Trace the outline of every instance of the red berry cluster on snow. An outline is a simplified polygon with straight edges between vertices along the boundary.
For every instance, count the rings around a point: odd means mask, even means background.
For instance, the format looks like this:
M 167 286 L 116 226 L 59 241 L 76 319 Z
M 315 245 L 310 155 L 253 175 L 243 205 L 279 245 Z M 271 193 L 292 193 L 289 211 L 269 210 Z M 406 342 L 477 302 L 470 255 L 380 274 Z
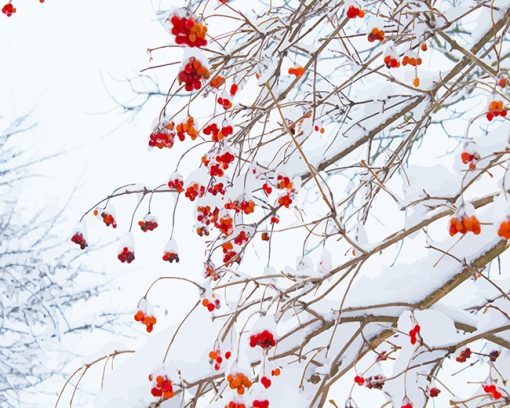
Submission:
M 268 330 L 264 330 L 260 332 L 250 336 L 250 347 L 254 348 L 258 346 L 264 349 L 267 349 L 276 346 L 276 340 L 273 334 Z
M 484 385 L 483 388 L 484 392 L 491 395 L 492 398 L 496 400 L 500 399 L 502 397 L 502 393 L 497 389 L 496 385 L 492 384 L 487 384 L 489 385 Z
M 409 331 L 410 341 L 412 345 L 415 345 L 417 341 L 417 337 L 420 332 L 420 326 L 417 324 Z
M 347 10 L 346 15 L 348 18 L 353 19 L 357 17 L 362 18 L 365 16 L 365 11 L 354 5 L 350 5 Z
M 123 263 L 127 263 L 130 264 L 135 258 L 134 250 L 133 252 L 129 247 L 125 246 L 126 247 L 123 247 L 121 251 L 118 255 L 118 259 Z
M 102 220 L 106 226 L 111 226 L 114 228 L 118 227 L 117 226 L 115 216 L 111 213 L 104 209 L 102 210 L 96 209 L 92 212 L 95 216 L 99 216 L 103 219 Z
M 165 374 L 165 376 L 161 375 L 157 375 L 154 380 L 152 375 L 149 376 L 149 381 L 154 381 L 151 390 L 151 394 L 155 397 L 159 397 L 165 400 L 172 398 L 175 395 L 172 382 Z
M 456 361 L 462 363 L 466 362 L 466 360 L 470 358 L 472 353 L 470 348 L 464 348 L 466 349 L 462 350 L 460 354 L 456 357 Z
M 169 178 L 169 180 L 167 184 L 170 190 L 174 190 L 179 193 L 182 193 L 184 190 L 184 183 L 182 177 L 177 173 L 173 173 Z
M 221 305 L 220 301 L 219 299 L 212 296 L 212 299 L 208 299 L 207 297 L 204 298 L 201 303 L 208 311 L 212 313 L 215 310 L 220 309 Z
M 75 232 L 71 238 L 71 241 L 76 244 L 79 245 L 82 250 L 86 248 L 88 245 L 88 244 L 82 232 Z
M 229 360 L 231 356 L 231 352 L 227 351 L 222 358 L 222 354 L 220 350 L 218 349 L 219 350 L 214 350 L 210 352 L 209 353 L 210 364 L 214 365 L 214 370 L 219 371 L 224 360 Z
M 507 114 L 507 110 L 504 106 L 503 101 L 499 100 L 494 100 L 489 103 L 488 110 L 486 114 L 487 120 L 491 121 L 496 117 L 500 116 L 505 118 Z
M 176 43 L 180 45 L 186 45 L 190 47 L 202 47 L 207 45 L 206 34 L 207 32 L 207 28 L 204 24 L 197 21 L 192 16 L 186 17 L 187 16 L 179 17 L 176 13 L 169 19 L 172 25 L 171 32 L 175 37 Z
M 468 232 L 472 232 L 476 235 L 480 234 L 481 230 L 480 223 L 475 215 L 471 215 L 463 214 L 465 215 L 451 217 L 450 221 L 449 232 L 450 235 L 453 236 L 458 233 L 465 234 Z
M 140 310 L 138 310 L 134 316 L 135 321 L 136 321 L 140 322 L 146 326 L 146 331 L 149 333 L 153 331 L 153 328 L 157 321 L 157 320 L 155 316 L 147 315 L 144 311 Z
M 201 89 L 203 80 L 207 80 L 210 76 L 209 70 L 203 65 L 202 65 L 201 61 L 194 57 L 190 57 L 184 65 L 183 69 L 179 72 L 178 77 L 179 84 L 184 83 L 186 91 L 190 91 L 197 90 Z
M 216 123 L 212 123 L 208 125 L 203 129 L 203 133 L 209 136 L 209 134 L 214 142 L 219 142 L 228 136 L 233 134 L 233 126 L 226 121 L 223 121 L 221 129 Z
M 147 214 L 144 218 L 144 219 L 139 221 L 138 224 L 143 232 L 151 231 L 155 230 L 158 226 L 157 218 L 151 214 Z

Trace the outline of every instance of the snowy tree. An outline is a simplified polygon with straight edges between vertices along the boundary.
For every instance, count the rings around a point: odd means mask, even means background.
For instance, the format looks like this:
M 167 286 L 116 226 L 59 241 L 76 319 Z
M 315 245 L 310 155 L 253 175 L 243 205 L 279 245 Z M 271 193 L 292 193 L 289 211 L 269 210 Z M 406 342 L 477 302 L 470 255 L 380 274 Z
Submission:
M 28 115 L 15 120 L 0 133 L 0 192 L 0 299 L 0 406 L 5 407 L 34 406 L 30 395 L 36 387 L 44 385 L 46 381 L 67 373 L 66 363 L 71 356 L 62 351 L 61 341 L 64 336 L 91 330 L 94 323 L 98 329 L 111 327 L 118 316 L 108 311 L 98 316 L 83 315 L 78 318 L 68 314 L 74 306 L 98 295 L 101 289 L 98 279 L 101 275 L 91 272 L 81 260 L 82 255 L 64 245 L 65 241 L 54 233 L 56 223 L 61 222 L 62 214 L 42 207 L 44 203 L 40 202 L 36 215 L 26 208 L 28 203 L 18 200 L 23 183 L 33 176 L 32 167 L 52 157 L 34 158 L 25 142 L 31 140 L 36 128 Z M 96 283 L 89 283 L 92 277 Z
M 151 234 L 165 240 L 160 242 L 164 273 L 133 300 L 134 318 L 151 334 L 144 348 L 113 351 L 79 368 L 64 387 L 59 402 L 76 392 L 77 384 L 91 366 L 125 353 L 123 362 L 105 377 L 95 406 L 102 407 L 365 407 L 369 406 L 422 407 L 437 401 L 438 406 L 501 407 L 510 405 L 510 302 L 506 252 L 510 229 L 508 166 L 509 141 L 508 92 L 510 2 L 505 0 L 369 1 L 275 0 L 255 2 L 191 0 L 179 8 L 161 9 L 158 16 L 169 37 L 169 43 L 149 49 L 151 64 L 143 73 L 155 72 L 156 89 L 168 87 L 161 111 L 157 113 L 147 141 L 154 154 L 167 155 L 169 168 L 153 170 L 163 174 L 160 186 L 133 184 L 118 188 L 85 213 L 73 234 L 73 241 L 84 249 L 97 238 L 87 235 L 85 226 L 93 216 L 126 232 L 116 255 L 121 263 L 134 263 L 145 254 L 135 250 L 135 241 Z M 176 292 L 189 294 L 189 310 L 174 328 L 160 328 L 158 310 L 171 307 Z M 129 222 L 119 223 L 113 205 L 129 213 Z M 136 109 L 162 92 L 146 91 Z

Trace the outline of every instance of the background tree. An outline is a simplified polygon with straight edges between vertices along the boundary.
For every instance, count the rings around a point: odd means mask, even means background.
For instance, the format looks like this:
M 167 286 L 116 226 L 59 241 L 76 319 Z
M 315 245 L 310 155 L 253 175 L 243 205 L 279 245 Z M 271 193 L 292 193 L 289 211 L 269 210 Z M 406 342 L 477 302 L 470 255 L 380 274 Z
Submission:
M 63 352 L 62 337 L 97 328 L 110 331 L 117 316 L 109 311 L 95 316 L 86 313 L 77 316 L 70 313 L 76 304 L 81 304 L 105 291 L 101 274 L 89 270 L 81 260 L 81 254 L 65 245 L 63 239 L 54 232 L 56 225 L 62 221 L 62 212 L 44 208 L 41 202 L 35 215 L 25 209 L 28 203 L 18 200 L 24 184 L 28 179 L 35 176 L 32 167 L 52 157 L 33 158 L 29 148 L 24 148 L 36 131 L 36 126 L 27 115 L 18 118 L 6 127 L 0 134 L 0 250 L 0 406 L 7 407 L 34 406 L 33 390 L 56 376 L 65 375 L 69 370 L 66 364 L 72 354 Z
M 148 140 L 149 148 L 174 151 L 168 177 L 155 187 L 134 184 L 120 187 L 85 213 L 72 239 L 84 248 L 90 242 L 83 224 L 93 213 L 107 225 L 126 229 L 116 257 L 129 265 L 145 254 L 135 251 L 135 233 L 166 235 L 161 259 L 172 264 L 137 300 L 135 318 L 150 334 L 157 326 L 159 308 L 172 308 L 172 291 L 194 290 L 196 300 L 178 326 L 157 336 L 106 379 L 96 406 L 162 406 L 275 407 L 372 406 L 423 407 L 432 399 L 442 406 L 505 406 L 509 404 L 509 285 L 505 270 L 509 233 L 508 181 L 508 32 L 510 13 L 508 1 L 412 1 L 344 2 L 291 0 L 263 2 L 191 1 L 184 8 L 161 11 L 161 21 L 174 42 L 148 50 L 152 58 L 167 51 L 171 59 L 157 62 L 146 70 L 173 69 L 174 79 Z M 119 222 L 111 202 L 123 203 L 131 195 L 137 200 L 125 223 Z M 89 363 L 73 375 L 62 392 L 74 395 L 77 384 L 90 367 Z M 124 351 L 117 350 L 90 363 L 104 363 Z M 160 94 L 158 84 L 142 99 Z M 155 296 L 156 289 L 166 284 L 170 289 Z

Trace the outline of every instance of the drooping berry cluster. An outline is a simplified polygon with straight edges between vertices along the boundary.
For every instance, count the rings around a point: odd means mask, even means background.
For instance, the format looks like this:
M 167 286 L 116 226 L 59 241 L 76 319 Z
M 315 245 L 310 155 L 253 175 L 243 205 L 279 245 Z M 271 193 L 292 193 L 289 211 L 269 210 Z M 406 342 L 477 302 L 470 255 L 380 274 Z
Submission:
M 139 221 L 138 224 L 143 232 L 151 231 L 155 230 L 158 226 L 157 218 L 153 215 L 149 213 L 144 217 L 144 219 Z
M 140 322 L 146 326 L 146 331 L 149 333 L 153 331 L 153 328 L 157 321 L 156 317 L 151 315 L 146 314 L 143 310 L 138 310 L 134 316 L 135 321 L 136 321 Z
M 298 78 L 299 78 L 303 75 L 305 71 L 304 67 L 300 66 L 295 66 L 297 67 L 292 67 L 288 69 L 288 73 L 297 77 Z
M 417 343 L 417 336 L 419 335 L 420 331 L 420 325 L 416 324 L 409 332 L 410 340 L 411 344 L 414 345 Z
M 169 178 L 169 180 L 167 184 L 169 188 L 169 189 L 174 190 L 179 193 L 182 193 L 184 190 L 184 184 L 182 176 L 178 173 L 176 172 L 172 174 L 171 174 Z
M 466 362 L 466 360 L 470 358 L 472 353 L 470 348 L 464 348 L 456 358 L 456 361 L 460 363 L 462 363 Z
M 227 375 L 227 381 L 229 385 L 230 389 L 236 390 L 239 395 L 243 395 L 246 389 L 248 389 L 252 386 L 252 382 L 245 374 L 241 372 L 233 373 Z
M 155 397 L 159 397 L 165 400 L 172 398 L 175 395 L 172 382 L 166 375 L 157 375 L 153 380 L 154 376 L 149 374 L 149 381 L 153 381 L 153 386 L 151 389 L 151 394 Z
M 178 75 L 178 80 L 179 84 L 185 83 L 185 90 L 189 92 L 195 90 L 201 89 L 203 80 L 207 80 L 210 76 L 210 73 L 206 66 L 204 66 L 200 60 L 194 57 L 190 57 L 181 70 Z
M 370 32 L 368 35 L 368 41 L 371 42 L 377 41 L 384 42 L 385 40 L 385 32 L 382 30 L 376 27 L 374 27 Z
M 366 15 L 365 14 L 364 10 L 363 10 L 358 7 L 354 5 L 350 5 L 347 10 L 346 15 L 348 18 L 353 19 L 357 17 L 362 18 Z
M 214 370 L 219 371 L 224 360 L 224 359 L 229 360 L 231 356 L 231 352 L 229 351 L 225 352 L 225 353 L 222 358 L 222 355 L 221 350 L 217 349 L 210 352 L 209 353 L 210 364 L 214 366 Z
M 491 121 L 496 117 L 500 116 L 505 118 L 507 114 L 507 110 L 504 106 L 503 101 L 499 100 L 494 100 L 489 103 L 488 110 L 486 114 L 487 120 Z
M 226 137 L 233 134 L 233 127 L 228 121 L 224 120 L 221 129 L 216 123 L 212 123 L 208 125 L 203 129 L 203 133 L 208 136 L 211 136 L 212 141 L 216 142 L 220 142 L 222 140 Z
M 268 330 L 264 330 L 254 334 L 250 336 L 250 347 L 254 348 L 254 347 L 258 346 L 263 349 L 267 349 L 276 346 L 276 340 L 273 334 Z
M 481 230 L 480 222 L 475 215 L 464 214 L 459 216 L 454 216 L 450 218 L 449 233 L 452 237 L 453 236 L 458 233 L 465 234 L 468 232 L 472 232 L 476 235 L 480 234 Z
M 130 264 L 135 258 L 135 255 L 133 250 L 126 246 L 124 246 L 118 254 L 118 258 L 122 263 L 126 263 Z
M 172 25 L 171 32 L 175 37 L 176 43 L 180 45 L 186 45 L 190 47 L 202 47 L 207 45 L 206 35 L 207 31 L 207 27 L 203 23 L 199 22 L 192 16 L 183 16 L 181 17 L 175 14 L 169 19 Z
M 111 226 L 116 229 L 117 225 L 113 209 L 106 209 L 106 208 L 101 210 L 96 208 L 93 212 L 94 216 L 99 217 L 100 217 L 106 226 Z
M 88 244 L 84 235 L 82 232 L 76 232 L 72 235 L 71 240 L 72 242 L 78 245 L 79 245 L 82 250 L 86 248 L 88 245 Z

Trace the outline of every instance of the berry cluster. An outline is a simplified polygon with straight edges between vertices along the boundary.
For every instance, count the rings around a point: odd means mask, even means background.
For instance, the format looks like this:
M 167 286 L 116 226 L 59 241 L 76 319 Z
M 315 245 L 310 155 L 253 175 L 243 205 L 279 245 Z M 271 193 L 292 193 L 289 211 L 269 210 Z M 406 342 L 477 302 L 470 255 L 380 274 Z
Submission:
M 489 103 L 488 110 L 486 116 L 489 121 L 491 121 L 496 117 L 500 116 L 502 117 L 506 117 L 507 113 L 507 109 L 504 108 L 503 101 L 499 100 L 494 100 Z
M 205 193 L 205 187 L 197 183 L 193 183 L 187 187 L 185 192 L 185 196 L 191 201 L 193 201 L 198 197 L 203 197 Z
M 498 230 L 498 236 L 499 236 L 505 239 L 510 239 L 510 219 L 508 219 L 500 223 Z
M 116 221 L 114 214 L 112 210 L 106 211 L 108 210 L 104 209 L 101 211 L 100 210 L 96 208 L 93 212 L 94 216 L 99 216 L 103 219 L 102 220 L 106 226 L 111 226 L 114 228 L 118 227 L 117 226 Z
M 480 223 L 476 216 L 464 214 L 458 217 L 456 216 L 451 217 L 450 221 L 449 230 L 449 235 L 453 236 L 458 233 L 465 234 L 468 232 L 472 232 L 476 235 L 480 234 L 481 230 Z
M 214 88 L 218 88 L 225 83 L 225 79 L 220 75 L 215 76 L 210 82 L 210 86 Z
M 239 373 L 228 374 L 227 379 L 230 389 L 235 389 L 239 395 L 243 395 L 246 389 L 248 389 L 252 386 L 252 382 L 244 373 L 238 372 Z
M 226 266 L 230 266 L 233 262 L 241 263 L 241 258 L 234 249 L 234 247 L 231 241 L 222 244 L 222 250 L 224 255 L 223 260 Z
M 278 204 L 287 208 L 292 204 L 292 195 L 295 191 L 293 183 L 289 177 L 282 175 L 277 175 L 277 183 L 276 187 L 281 190 L 284 190 L 283 194 L 279 196 L 278 200 Z
M 353 19 L 357 17 L 362 18 L 365 16 L 365 11 L 353 5 L 350 5 L 347 10 L 346 15 L 348 18 Z
M 217 98 L 217 103 L 222 106 L 224 110 L 228 110 L 229 109 L 233 106 L 232 102 L 228 96 L 224 95 Z
M 435 387 L 433 387 L 429 389 L 429 396 L 433 398 L 437 397 L 440 394 L 441 390 Z
M 152 231 L 158 227 L 158 225 L 157 218 L 153 215 L 149 213 L 144 218 L 144 219 L 139 221 L 138 224 L 143 232 Z
M 407 402 L 400 407 L 402 408 L 413 408 L 413 406 L 411 402 Z
M 263 330 L 262 332 L 257 333 L 250 336 L 250 347 L 254 348 L 254 347 L 258 346 L 264 349 L 268 349 L 272 347 L 276 346 L 276 340 L 274 336 L 271 332 L 267 330 Z
M 216 123 L 212 123 L 208 125 L 203 129 L 203 133 L 209 136 L 209 134 L 214 142 L 219 142 L 228 136 L 233 134 L 233 126 L 224 120 L 221 129 Z
M 297 77 L 298 78 L 299 78 L 303 75 L 305 71 L 304 67 L 300 66 L 295 66 L 297 67 L 292 67 L 288 69 L 288 73 Z
M 230 401 L 226 406 L 225 404 L 225 408 L 247 408 L 245 404 L 243 403 L 232 401 Z M 226 3 L 227 0 L 220 0 L 220 2 L 225 3 Z
M 71 240 L 72 242 L 78 245 L 79 245 L 82 250 L 86 248 L 88 245 L 83 233 L 81 232 L 76 232 L 72 235 Z
M 224 355 L 224 357 L 222 357 L 221 352 L 219 349 L 218 350 L 214 350 L 209 353 L 210 364 L 213 365 L 215 370 L 218 371 L 220 370 L 222 362 L 224 361 L 223 358 L 227 359 L 226 360 L 230 359 L 231 355 L 231 351 L 227 351 Z
M 12 16 L 12 14 L 16 13 L 16 8 L 11 4 L 13 3 L 9 2 L 2 7 L 2 13 L 6 15 L 8 17 Z
M 420 332 L 420 326 L 417 324 L 409 331 L 410 341 L 412 345 L 415 345 L 417 341 L 417 337 Z
M 254 400 L 252 406 L 252 408 L 269 408 L 269 401 L 267 400 Z
M 496 400 L 500 399 L 502 397 L 502 393 L 497 389 L 496 385 L 492 384 L 487 384 L 489 385 L 484 385 L 483 388 L 484 392 L 491 395 L 492 398 Z
M 255 204 L 254 201 L 250 200 L 237 200 L 233 201 L 230 201 L 226 203 L 225 203 L 224 207 L 229 210 L 233 210 L 237 213 L 243 212 L 243 213 L 247 215 L 253 213 L 255 208 Z
M 185 83 L 185 90 L 189 92 L 193 90 L 197 90 L 201 89 L 202 85 L 202 80 L 206 80 L 209 78 L 210 74 L 209 70 L 195 57 L 190 57 L 184 65 L 183 69 L 179 72 L 178 76 L 178 80 L 179 84 Z
M 472 353 L 470 349 L 471 348 L 464 348 L 466 349 L 462 350 L 460 354 L 456 357 L 456 361 L 460 363 L 462 363 L 466 362 L 466 360 L 470 358 Z
M 138 310 L 134 316 L 135 321 L 139 321 L 140 322 L 146 326 L 146 331 L 149 333 L 153 331 L 153 328 L 157 321 L 156 317 L 151 315 L 146 314 L 143 310 Z
M 196 139 L 198 135 L 198 131 L 195 127 L 195 122 L 193 117 L 189 116 L 185 122 L 180 123 L 176 125 L 175 130 L 176 128 L 176 133 L 180 141 L 184 141 L 185 139 L 185 134 L 189 135 L 192 140 Z
M 387 54 L 384 58 L 384 62 L 387 68 L 396 68 L 400 67 L 400 63 L 398 59 L 399 58 L 397 58 L 391 54 Z
M 169 19 L 172 25 L 171 32 L 175 37 L 176 43 L 180 45 L 186 45 L 190 47 L 202 47 L 207 45 L 206 35 L 207 31 L 207 27 L 203 24 L 195 20 L 195 18 L 186 16 L 180 17 L 175 14 Z
M 267 377 L 266 376 L 262 376 L 260 381 L 262 385 L 263 385 L 265 389 L 268 389 L 272 384 L 271 380 Z
M 166 375 L 158 375 L 155 379 L 153 385 L 151 389 L 151 394 L 155 397 L 160 397 L 164 400 L 170 399 L 174 396 L 174 392 L 172 382 Z M 149 381 L 153 381 L 153 376 L 149 374 Z
M 385 39 L 385 32 L 382 30 L 376 27 L 371 30 L 371 31 L 368 35 L 368 41 L 371 42 L 378 41 L 383 42 Z
M 476 152 L 471 152 L 466 150 L 461 153 L 461 160 L 463 164 L 467 164 L 469 165 L 469 169 L 472 170 L 476 169 L 476 163 L 480 158 L 479 154 Z
M 167 261 L 171 263 L 174 261 L 178 263 L 180 260 L 178 254 L 174 252 L 170 251 L 164 251 L 164 253 L 162 257 L 163 261 Z
M 420 57 L 416 57 L 410 56 L 405 55 L 402 60 L 402 64 L 403 66 L 410 65 L 414 67 L 418 66 L 422 64 L 422 60 Z
M 184 190 L 184 184 L 182 176 L 178 173 L 173 173 L 169 178 L 168 185 L 169 189 L 174 190 L 179 193 L 182 193 Z
M 125 262 L 129 264 L 135 259 L 135 255 L 133 250 L 126 246 L 124 246 L 118 255 L 118 259 L 123 263 L 125 263 Z
M 211 225 L 215 225 L 218 220 L 219 210 L 220 209 L 216 208 L 212 211 L 210 206 L 196 206 L 197 215 L 196 216 L 197 220 L 197 224 L 195 225 L 196 231 L 199 236 L 208 236 L 210 232 L 209 230 Z
M 214 295 L 213 295 L 211 300 L 207 298 L 204 298 L 201 303 L 208 311 L 212 313 L 214 310 L 219 309 L 220 309 L 221 305 L 220 301 L 219 299 L 214 297 Z
M 213 281 L 217 281 L 219 278 L 220 277 L 217 271 L 214 266 L 210 263 L 206 263 L 204 266 L 204 277 L 207 279 L 212 279 Z

